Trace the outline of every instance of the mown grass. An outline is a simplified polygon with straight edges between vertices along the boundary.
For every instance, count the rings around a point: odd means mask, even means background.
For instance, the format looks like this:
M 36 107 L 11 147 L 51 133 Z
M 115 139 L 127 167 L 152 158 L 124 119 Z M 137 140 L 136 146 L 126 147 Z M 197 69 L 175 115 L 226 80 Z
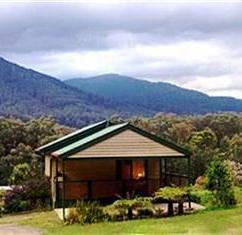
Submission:
M 83 234 L 95 234 L 99 235 L 108 234 L 229 234 L 242 234 L 242 207 L 237 207 L 239 208 L 212 210 L 214 211 L 204 211 L 191 215 L 172 217 L 174 218 L 148 219 L 120 222 L 107 222 L 83 226 L 79 224 L 69 225 L 63 225 L 58 219 L 54 211 L 26 213 L 19 215 L 7 216 L 0 219 L 0 223 L 13 223 L 41 228 L 42 228 L 45 235 L 54 234 L 62 235 Z

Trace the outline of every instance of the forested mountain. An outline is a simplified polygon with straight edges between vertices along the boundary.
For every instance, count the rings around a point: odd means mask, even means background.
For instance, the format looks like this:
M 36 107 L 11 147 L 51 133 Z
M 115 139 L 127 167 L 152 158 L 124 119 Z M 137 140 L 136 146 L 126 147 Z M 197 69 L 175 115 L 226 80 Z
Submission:
M 136 110 L 145 110 L 147 115 L 158 112 L 169 112 L 179 114 L 202 114 L 211 112 L 228 111 L 242 112 L 242 100 L 226 97 L 212 97 L 197 91 L 185 89 L 168 83 L 160 82 L 151 82 L 137 79 L 125 76 L 121 76 L 116 74 L 107 74 L 99 76 L 87 78 L 73 79 L 65 81 L 67 84 L 80 89 L 81 90 L 116 101 L 121 101 L 126 104 L 128 104 L 133 108 L 134 106 Z
M 36 116 L 45 115 L 49 115 L 55 117 L 58 122 L 74 126 L 78 126 L 86 124 L 88 122 L 93 122 L 103 118 L 115 112 L 112 108 L 115 104 L 91 94 L 84 92 L 69 86 L 57 79 L 30 69 L 27 69 L 9 62 L 2 58 L 0 58 L 0 115 L 5 116 L 9 116 L 20 117 L 24 119 L 28 119 Z
M 242 111 L 242 100 L 232 98 L 220 97 L 210 97 L 205 94 L 195 91 L 185 89 L 166 83 L 154 83 L 114 74 L 105 75 L 86 79 L 75 79 L 64 82 L 50 76 L 20 66 L 9 62 L 0 57 L 0 116 L 6 116 L 19 117 L 26 120 L 38 116 L 44 115 L 53 116 L 59 123 L 77 127 L 109 117 L 115 113 L 127 117 L 134 115 L 150 116 L 158 112 L 182 114 L 191 114 L 224 111 Z

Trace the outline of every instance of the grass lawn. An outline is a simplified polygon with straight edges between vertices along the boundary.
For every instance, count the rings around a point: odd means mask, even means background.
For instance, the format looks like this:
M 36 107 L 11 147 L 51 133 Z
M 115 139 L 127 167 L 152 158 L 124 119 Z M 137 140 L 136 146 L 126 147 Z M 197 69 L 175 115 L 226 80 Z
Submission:
M 82 226 L 78 224 L 72 225 L 63 225 L 57 218 L 54 212 L 35 212 L 12 216 L 7 216 L 0 219 L 0 223 L 13 223 L 41 228 L 45 229 L 44 234 L 73 235 L 71 234 L 98 234 L 102 235 L 111 234 L 229 234 L 242 234 L 242 207 L 237 208 L 216 210 L 212 211 L 205 211 L 187 216 L 179 216 L 171 218 L 137 220 L 124 222 L 108 222 Z

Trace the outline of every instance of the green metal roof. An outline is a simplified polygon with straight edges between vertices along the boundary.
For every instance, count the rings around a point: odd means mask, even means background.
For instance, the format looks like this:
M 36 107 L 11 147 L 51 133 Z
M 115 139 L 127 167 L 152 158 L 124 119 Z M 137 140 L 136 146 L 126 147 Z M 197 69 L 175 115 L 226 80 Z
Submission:
M 183 148 L 172 142 L 154 135 L 143 130 L 128 123 L 116 124 L 116 125 L 112 123 L 105 120 L 83 128 L 63 137 L 56 140 L 37 149 L 36 152 L 44 154 L 42 155 L 50 154 L 57 157 L 67 157 L 76 153 L 95 144 L 112 136 L 128 128 L 129 129 L 135 132 L 153 140 L 170 148 L 174 149 L 179 152 L 187 156 L 191 156 L 191 154 L 188 150 Z
M 40 147 L 36 149 L 36 152 L 38 152 L 46 154 L 46 153 L 55 151 L 58 149 L 63 148 L 63 146 L 66 146 L 74 142 L 83 138 L 87 135 L 91 133 L 99 130 L 105 128 L 108 123 L 109 122 L 105 120 L 91 125 L 89 125 L 78 130 L 62 137 L 58 139 Z
M 123 123 L 121 124 L 120 124 L 109 126 L 99 131 L 77 141 L 71 144 L 59 149 L 56 151 L 52 153 L 52 155 L 57 156 L 62 156 L 74 150 L 79 149 L 80 149 L 85 145 L 89 143 L 91 143 L 102 137 L 121 129 L 126 126 L 128 126 L 128 123 Z

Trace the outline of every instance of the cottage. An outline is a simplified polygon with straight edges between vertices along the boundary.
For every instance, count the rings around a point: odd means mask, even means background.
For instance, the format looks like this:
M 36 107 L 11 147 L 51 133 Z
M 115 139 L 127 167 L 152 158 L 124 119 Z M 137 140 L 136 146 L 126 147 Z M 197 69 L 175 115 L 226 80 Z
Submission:
M 173 143 L 167 141 L 134 126 L 129 123 L 114 124 L 107 121 L 104 121 L 85 127 L 37 149 L 37 152 L 43 155 L 45 162 L 45 176 L 50 177 L 53 207 L 65 207 L 68 202 L 78 200 L 76 199 L 104 200 L 117 198 L 118 195 L 125 196 L 127 192 L 134 193 L 138 195 L 150 195 L 159 188 L 166 185 L 171 184 L 183 185 L 189 183 L 188 175 L 171 174 L 167 169 L 167 162 L 171 159 L 187 159 L 187 172 L 189 172 L 190 158 L 189 152 Z

